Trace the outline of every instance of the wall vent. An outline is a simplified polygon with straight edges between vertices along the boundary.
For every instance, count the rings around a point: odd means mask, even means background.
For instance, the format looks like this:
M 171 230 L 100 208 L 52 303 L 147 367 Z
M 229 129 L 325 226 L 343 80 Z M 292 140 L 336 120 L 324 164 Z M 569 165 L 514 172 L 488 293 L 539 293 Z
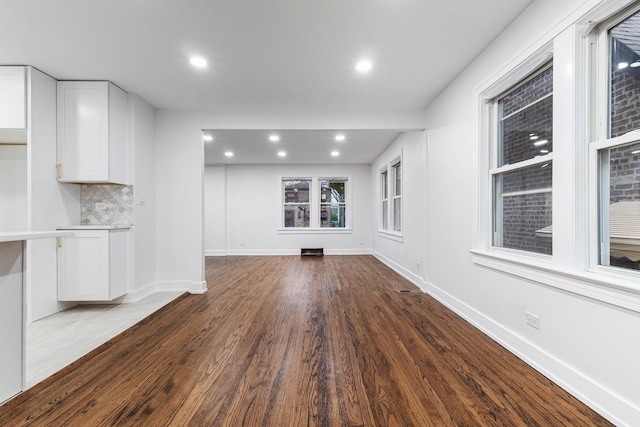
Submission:
M 324 255 L 323 250 L 323 248 L 302 248 L 301 251 L 301 256 L 322 256 Z

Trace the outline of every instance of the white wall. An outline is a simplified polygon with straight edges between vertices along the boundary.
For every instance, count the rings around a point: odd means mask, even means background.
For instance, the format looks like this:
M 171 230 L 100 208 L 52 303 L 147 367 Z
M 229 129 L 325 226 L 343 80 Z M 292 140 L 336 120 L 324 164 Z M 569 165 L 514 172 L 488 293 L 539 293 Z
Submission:
M 26 145 L 4 145 L 0 144 L 0 207 L 0 230 L 5 231 L 12 231 L 25 230 L 27 227 L 27 149 Z
M 581 399 L 619 425 L 638 425 L 640 421 L 640 393 L 636 390 L 640 380 L 637 357 L 640 352 L 640 315 L 615 306 L 473 264 L 470 253 L 474 239 L 474 199 L 478 185 L 475 154 L 478 129 L 474 127 L 474 110 L 478 106 L 472 95 L 476 89 L 510 63 L 517 63 L 525 51 L 539 45 L 567 26 L 561 21 L 573 13 L 574 18 L 599 2 L 574 0 L 538 0 L 526 11 L 451 84 L 427 110 L 427 199 L 425 216 L 428 220 L 427 289 L 432 294 Z M 540 330 L 534 329 L 525 324 L 525 310 L 540 316 Z M 572 180 L 571 171 L 554 169 L 554 180 Z M 399 253 L 393 251 L 386 256 L 393 257 Z
M 424 122 L 423 114 L 417 110 L 397 111 L 277 111 L 273 109 L 258 109 L 254 111 L 182 111 L 160 110 L 156 112 L 156 170 L 157 280 L 191 289 L 204 289 L 204 214 L 203 191 L 204 173 L 202 129 L 404 129 L 422 129 Z
M 420 287 L 424 287 L 424 270 L 426 257 L 427 227 L 427 219 L 424 208 L 425 200 L 425 180 L 426 146 L 425 133 L 416 131 L 402 134 L 371 164 L 370 173 L 372 205 L 371 209 L 373 225 L 372 233 L 374 255 L 382 260 L 415 284 Z M 380 182 L 380 170 L 402 153 L 402 240 L 390 239 L 377 231 L 381 223 Z
M 128 285 L 128 297 L 134 299 L 141 297 L 138 293 L 153 285 L 156 280 L 156 247 L 155 186 L 156 178 L 154 137 L 155 115 L 154 109 L 138 96 L 129 94 L 129 110 L 130 150 L 129 161 L 131 168 L 129 177 L 133 176 L 134 218 L 134 226 L 129 233 L 130 249 L 133 255 L 128 256 L 134 271 L 133 276 Z
M 205 167 L 205 194 L 206 206 L 205 213 L 206 235 L 211 236 L 205 253 L 212 255 L 220 254 L 220 240 L 226 236 L 226 248 L 222 247 L 225 254 L 253 254 L 258 255 L 281 254 L 299 254 L 301 248 L 324 248 L 325 254 L 371 253 L 371 195 L 368 165 L 231 165 L 224 167 Z M 345 234 L 340 231 L 334 234 L 306 232 L 298 229 L 293 235 L 290 231 L 278 232 L 282 227 L 282 181 L 283 177 L 307 177 L 315 179 L 321 177 L 349 177 L 347 198 L 350 202 L 347 207 L 351 221 L 352 232 Z M 226 218 L 223 209 L 226 204 Z
M 205 255 L 209 256 L 226 255 L 227 251 L 227 244 L 226 237 L 227 231 L 226 214 L 227 210 L 226 191 L 226 168 L 223 164 L 222 166 L 209 166 L 205 167 L 204 187 L 205 195 L 205 226 Z

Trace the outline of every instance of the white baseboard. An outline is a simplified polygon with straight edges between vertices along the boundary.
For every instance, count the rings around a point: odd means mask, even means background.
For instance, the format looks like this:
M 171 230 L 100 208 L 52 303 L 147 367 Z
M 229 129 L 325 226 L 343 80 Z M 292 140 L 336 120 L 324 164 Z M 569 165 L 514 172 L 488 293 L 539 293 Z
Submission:
M 398 264 L 392 260 L 379 253 L 375 251 L 372 251 L 373 256 L 389 267 L 396 272 L 416 286 L 424 292 L 426 292 L 426 283 L 423 278 L 414 273 Z
M 227 251 L 225 250 L 205 250 L 205 256 L 225 256 L 227 255 Z
M 160 292 L 188 292 L 192 294 L 204 294 L 207 290 L 207 282 L 205 281 L 200 282 L 188 281 L 166 281 L 162 282 L 154 282 L 136 290 L 129 290 L 120 303 L 135 303 L 143 299 L 152 294 Z
M 427 283 L 423 290 L 524 361 L 532 367 L 616 425 L 637 425 L 640 418 L 640 408 L 615 395 L 600 385 L 557 358 L 501 325 L 472 307 L 431 283 Z
M 230 250 L 226 251 L 226 255 L 231 256 L 291 256 L 300 255 L 300 249 L 270 249 L 266 250 L 256 249 L 248 249 L 246 250 Z M 324 255 L 370 255 L 372 250 L 363 248 L 361 249 L 324 249 Z

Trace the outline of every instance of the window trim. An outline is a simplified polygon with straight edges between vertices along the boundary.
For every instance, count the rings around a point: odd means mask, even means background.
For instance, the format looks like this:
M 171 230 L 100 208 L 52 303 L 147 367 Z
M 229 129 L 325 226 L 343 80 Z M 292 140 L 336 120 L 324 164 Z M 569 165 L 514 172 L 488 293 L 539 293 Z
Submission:
M 399 234 L 402 234 L 402 227 L 403 223 L 402 219 L 403 207 L 403 191 L 404 187 L 402 171 L 403 167 L 401 159 L 396 159 L 398 160 L 391 164 L 392 176 L 390 178 L 393 184 L 392 187 L 392 195 L 391 199 L 393 203 L 391 209 L 393 216 L 393 227 L 392 231 Z M 397 228 L 396 219 L 396 200 L 399 200 L 400 209 L 399 228 Z M 398 193 L 397 185 L 398 181 L 398 176 L 399 174 L 400 188 L 400 193 Z M 398 174 L 398 170 L 400 171 Z
M 352 177 L 349 175 L 337 176 L 326 176 L 280 176 L 279 178 L 281 197 L 280 209 L 281 213 L 280 226 L 276 228 L 277 234 L 353 234 L 352 221 L 353 214 L 352 181 Z M 291 181 L 294 180 L 310 180 L 310 195 L 309 199 L 310 213 L 310 220 L 309 227 L 284 227 L 284 181 Z M 345 180 L 345 190 L 346 194 L 345 201 L 345 227 L 320 227 L 320 179 L 326 179 Z
M 401 164 L 401 194 L 404 193 L 405 188 L 403 176 L 403 171 L 404 167 L 403 160 L 403 151 L 402 149 L 394 156 L 393 156 L 378 169 L 378 198 L 379 202 L 378 225 L 377 236 L 398 242 L 403 242 L 403 236 L 402 230 L 398 231 L 393 229 L 394 217 L 393 194 L 395 190 L 395 180 L 393 174 L 393 165 Z M 387 228 L 383 228 L 383 221 L 382 214 L 383 210 L 382 185 L 382 176 L 386 171 L 387 193 Z M 400 213 L 401 217 L 400 222 L 402 228 L 403 221 L 403 205 L 404 203 L 402 194 L 398 197 L 400 200 Z

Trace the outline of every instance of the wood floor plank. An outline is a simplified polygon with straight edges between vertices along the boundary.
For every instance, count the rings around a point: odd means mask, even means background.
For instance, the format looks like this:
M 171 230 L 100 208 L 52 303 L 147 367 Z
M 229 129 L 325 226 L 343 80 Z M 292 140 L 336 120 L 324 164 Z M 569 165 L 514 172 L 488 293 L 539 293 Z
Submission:
M 223 257 L 206 259 L 206 272 L 209 290 L 205 295 L 184 295 L 86 356 L 6 404 L 0 407 L 0 426 L 125 426 L 129 425 L 174 426 L 542 426 L 558 425 L 587 426 L 610 425 L 607 421 L 427 295 L 417 292 L 402 295 L 399 290 L 416 288 L 371 256 L 327 256 L 319 258 L 281 257 Z

